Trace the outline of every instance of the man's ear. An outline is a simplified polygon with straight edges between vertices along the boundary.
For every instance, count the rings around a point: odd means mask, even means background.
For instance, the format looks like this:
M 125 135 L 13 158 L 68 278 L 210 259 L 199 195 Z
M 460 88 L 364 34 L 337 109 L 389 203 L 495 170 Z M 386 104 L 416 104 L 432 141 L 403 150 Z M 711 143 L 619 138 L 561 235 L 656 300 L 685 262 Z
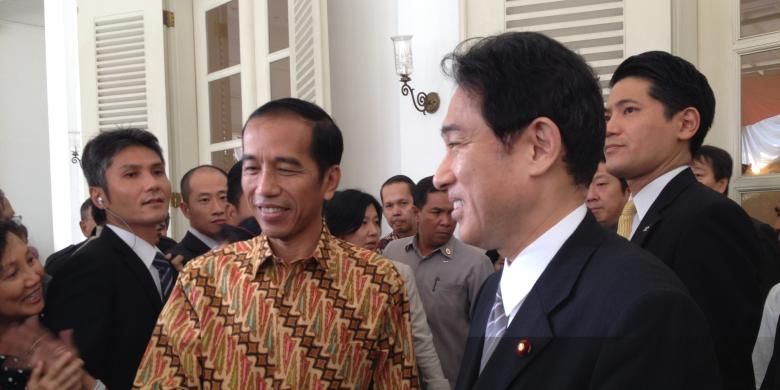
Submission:
M 187 202 L 182 201 L 180 205 L 180 209 L 183 215 L 189 220 L 190 218 L 190 208 Z
M 728 178 L 724 177 L 717 181 L 716 180 L 715 187 L 716 191 L 722 193 L 727 196 L 726 190 L 728 186 L 729 182 Z
M 677 113 L 675 116 L 679 118 L 680 128 L 678 134 L 678 139 L 685 141 L 692 139 L 699 130 L 700 122 L 700 115 L 697 109 L 692 107 L 688 107 Z
M 323 195 L 324 200 L 330 200 L 333 196 L 338 187 L 340 180 L 341 176 L 341 172 L 340 165 L 332 165 L 327 169 L 323 175 L 322 181 L 322 185 Z
M 525 143 L 525 149 L 528 154 L 529 159 L 528 163 L 529 173 L 532 176 L 538 176 L 546 173 L 562 158 L 563 150 L 562 138 L 559 127 L 550 119 L 546 117 L 538 117 L 532 121 L 516 142 Z
M 107 205 L 106 203 L 108 200 L 102 188 L 95 186 L 90 186 L 89 189 L 90 198 L 93 205 L 99 209 L 104 210 L 106 209 Z

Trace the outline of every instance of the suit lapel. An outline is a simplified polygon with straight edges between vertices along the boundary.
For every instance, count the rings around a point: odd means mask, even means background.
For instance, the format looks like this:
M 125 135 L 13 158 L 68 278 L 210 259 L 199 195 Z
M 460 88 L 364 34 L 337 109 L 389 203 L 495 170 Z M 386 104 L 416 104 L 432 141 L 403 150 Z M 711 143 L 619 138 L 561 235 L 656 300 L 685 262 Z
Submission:
M 550 323 L 550 315 L 571 293 L 583 269 L 596 249 L 604 239 L 606 234 L 589 212 L 583 221 L 555 255 L 526 298 L 474 386 L 478 389 L 489 388 L 506 389 L 545 348 L 555 336 Z M 524 354 L 517 354 L 518 345 L 524 340 L 532 349 Z M 482 336 L 484 341 L 484 323 L 481 323 Z
M 666 208 L 673 203 L 676 198 L 687 188 L 697 180 L 690 169 L 686 168 L 672 179 L 659 194 L 638 226 L 637 230 L 631 238 L 631 242 L 635 243 L 641 247 L 644 247 L 646 241 L 653 231 L 663 218 L 663 214 Z
M 144 263 L 126 243 L 109 228 L 104 228 L 101 233 L 101 237 L 118 252 L 120 260 L 130 269 L 133 276 L 143 288 L 147 296 L 154 304 L 158 310 L 162 308 L 162 301 L 158 290 L 148 268 L 146 268 Z

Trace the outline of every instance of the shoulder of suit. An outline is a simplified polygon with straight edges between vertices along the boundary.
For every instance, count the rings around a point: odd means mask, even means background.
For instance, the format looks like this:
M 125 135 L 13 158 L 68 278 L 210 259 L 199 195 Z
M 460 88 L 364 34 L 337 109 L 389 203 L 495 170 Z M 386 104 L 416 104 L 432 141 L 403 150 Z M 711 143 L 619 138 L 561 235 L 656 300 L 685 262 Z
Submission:
M 452 241 L 454 246 L 455 256 L 459 258 L 474 259 L 472 260 L 479 261 L 484 260 L 490 263 L 490 259 L 486 256 L 486 250 L 480 248 L 466 243 L 454 237 L 453 237 Z
M 389 242 L 383 251 L 383 255 L 387 253 L 391 253 L 395 251 L 400 251 L 405 249 L 407 245 L 411 244 L 415 236 L 405 237 L 396 239 Z
M 626 240 L 611 231 L 607 236 L 598 246 L 586 267 L 596 267 L 606 273 L 614 276 L 616 284 L 625 285 L 620 281 L 624 281 L 629 284 L 634 283 L 638 280 L 653 280 L 661 276 L 661 284 L 674 286 L 680 288 L 679 280 L 669 268 L 655 255 Z

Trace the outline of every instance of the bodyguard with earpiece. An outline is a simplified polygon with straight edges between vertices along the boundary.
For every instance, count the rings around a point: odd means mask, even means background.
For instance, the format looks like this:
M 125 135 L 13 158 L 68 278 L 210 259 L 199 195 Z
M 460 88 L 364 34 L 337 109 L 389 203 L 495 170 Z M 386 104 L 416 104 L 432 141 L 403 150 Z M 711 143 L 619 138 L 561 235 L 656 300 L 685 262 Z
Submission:
M 107 222 L 99 236 L 89 242 L 70 258 L 52 281 L 47 292 L 47 305 L 44 312 L 44 323 L 55 331 L 73 329 L 75 342 L 87 369 L 91 375 L 105 383 L 109 389 L 129 389 L 159 314 L 178 274 L 156 246 L 158 239 L 156 226 L 166 218 L 171 192 L 170 183 L 165 172 L 165 162 L 156 137 L 150 132 L 139 129 L 122 129 L 113 131 L 102 132 L 85 146 L 82 159 L 82 168 L 89 186 L 90 196 L 96 207 L 105 211 Z

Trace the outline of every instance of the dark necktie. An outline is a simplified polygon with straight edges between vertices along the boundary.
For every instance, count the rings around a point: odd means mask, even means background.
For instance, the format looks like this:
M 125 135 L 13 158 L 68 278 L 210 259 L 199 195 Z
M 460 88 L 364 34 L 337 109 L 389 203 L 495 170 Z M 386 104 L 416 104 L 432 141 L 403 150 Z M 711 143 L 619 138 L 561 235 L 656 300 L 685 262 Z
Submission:
M 485 337 L 481 361 L 480 373 L 484 368 L 502 337 L 507 327 L 508 318 L 507 317 L 504 309 L 500 286 L 498 286 L 496 293 L 496 297 L 489 316 L 485 331 Z
M 159 250 L 155 255 L 153 262 L 153 266 L 157 271 L 159 276 L 162 300 L 165 302 L 170 294 L 174 281 L 174 270 L 170 262 Z

